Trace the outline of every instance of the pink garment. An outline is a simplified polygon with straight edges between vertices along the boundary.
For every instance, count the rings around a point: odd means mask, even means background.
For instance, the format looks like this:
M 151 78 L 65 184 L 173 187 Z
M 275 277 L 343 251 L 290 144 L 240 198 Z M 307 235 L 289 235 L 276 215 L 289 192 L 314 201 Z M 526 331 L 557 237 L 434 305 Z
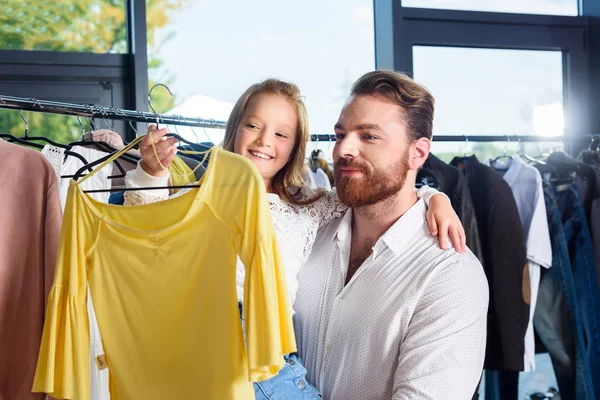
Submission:
M 62 217 L 59 199 L 56 174 L 46 159 L 37 151 L 0 140 L 0 400 L 40 400 L 46 398 L 45 394 L 31 393 L 44 322 L 47 297 L 53 281 Z

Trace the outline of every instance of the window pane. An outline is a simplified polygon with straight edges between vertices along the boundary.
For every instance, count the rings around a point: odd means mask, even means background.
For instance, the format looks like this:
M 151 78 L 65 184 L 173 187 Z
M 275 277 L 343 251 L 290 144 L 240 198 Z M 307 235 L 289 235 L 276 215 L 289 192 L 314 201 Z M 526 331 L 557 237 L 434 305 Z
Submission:
M 578 16 L 578 0 L 402 0 L 402 6 L 409 7 L 446 9 L 474 11 L 538 14 L 556 15 Z
M 168 15 L 168 22 L 162 27 L 148 33 L 150 67 L 149 76 L 151 85 L 157 82 L 166 83 L 176 95 L 171 100 L 165 89 L 157 88 L 153 93 L 153 105 L 162 112 L 172 112 L 183 115 L 226 120 L 236 100 L 252 84 L 271 76 L 291 81 L 299 86 L 307 106 L 312 133 L 331 134 L 341 108 L 353 82 L 362 74 L 374 68 L 373 0 L 329 0 L 305 2 L 282 2 L 271 0 L 259 0 L 251 2 L 237 0 L 225 2 L 194 2 L 173 10 Z M 214 143 L 221 142 L 223 130 L 216 133 L 206 129 L 206 133 Z M 204 131 L 196 129 L 196 133 L 202 141 L 206 137 Z M 151 2 L 147 2 L 149 15 L 156 10 Z M 178 128 L 181 133 L 187 128 Z
M 25 2 L 21 0 L 8 0 L 0 15 L 0 49 L 7 50 L 37 50 L 102 53 L 126 53 L 127 49 L 126 40 L 126 19 L 125 0 L 87 0 L 83 1 L 61 0 L 36 0 Z
M 563 103 L 562 52 L 545 51 L 485 49 L 414 46 L 413 51 L 415 79 L 427 87 L 437 100 L 434 123 L 434 135 L 525 135 L 562 136 L 564 129 Z M 475 145 L 479 152 L 494 153 L 503 152 L 506 147 L 503 143 L 470 143 L 467 153 L 472 152 Z M 435 151 L 464 151 L 464 144 L 443 144 L 434 142 Z M 514 142 L 508 148 L 514 152 L 517 146 Z M 532 144 L 526 144 L 530 149 Z M 537 145 L 533 145 L 537 152 Z

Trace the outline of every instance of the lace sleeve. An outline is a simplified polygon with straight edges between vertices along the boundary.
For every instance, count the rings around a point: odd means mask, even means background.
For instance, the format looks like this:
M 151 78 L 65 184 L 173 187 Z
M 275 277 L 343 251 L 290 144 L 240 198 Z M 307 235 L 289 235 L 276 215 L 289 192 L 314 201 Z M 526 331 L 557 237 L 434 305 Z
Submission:
M 131 188 L 161 186 L 167 186 L 171 176 L 168 174 L 164 177 L 154 177 L 146 173 L 138 162 L 138 164 L 135 170 L 128 171 L 125 178 L 125 183 L 126 187 Z M 154 190 L 126 191 L 124 195 L 124 205 L 138 205 L 151 203 L 164 200 L 169 198 L 169 189 L 158 189 Z

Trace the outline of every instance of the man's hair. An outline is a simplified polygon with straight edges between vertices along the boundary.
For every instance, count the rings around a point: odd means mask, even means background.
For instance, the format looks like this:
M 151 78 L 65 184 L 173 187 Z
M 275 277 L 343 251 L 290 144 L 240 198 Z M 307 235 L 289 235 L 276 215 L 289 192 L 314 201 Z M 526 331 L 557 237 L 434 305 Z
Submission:
M 351 90 L 351 96 L 368 95 L 382 98 L 401 107 L 406 117 L 408 131 L 410 140 L 414 141 L 420 138 L 432 139 L 432 135 L 434 111 L 434 98 L 428 90 L 403 73 L 383 70 L 376 70 L 368 73 L 359 78 L 354 84 Z

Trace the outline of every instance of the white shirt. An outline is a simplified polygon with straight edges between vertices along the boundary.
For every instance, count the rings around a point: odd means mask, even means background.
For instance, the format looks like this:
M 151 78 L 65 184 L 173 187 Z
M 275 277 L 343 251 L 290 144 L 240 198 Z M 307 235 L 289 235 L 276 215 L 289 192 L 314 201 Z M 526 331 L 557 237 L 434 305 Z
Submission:
M 307 379 L 314 384 L 327 400 L 442 399 L 471 399 L 481 376 L 485 354 L 487 313 L 489 296 L 487 281 L 481 264 L 470 251 L 465 254 L 441 250 L 436 238 L 431 237 L 427 226 L 425 203 L 419 199 L 375 244 L 372 254 L 355 273 L 348 285 L 344 286 L 350 254 L 352 211 L 347 211 L 343 217 L 335 219 L 319 232 L 309 260 L 300 272 L 294 323 L 298 348 L 308 371 Z
M 339 201 L 335 191 L 329 191 L 314 203 L 303 206 L 285 203 L 275 194 L 267 193 L 278 243 L 284 262 L 284 267 L 289 297 L 292 305 L 294 305 L 298 288 L 298 273 L 307 260 L 312 250 L 319 228 L 333 219 L 342 215 L 348 208 Z M 128 172 L 125 180 L 127 187 L 158 186 L 167 186 L 170 179 L 169 175 L 162 177 L 154 177 L 146 173 L 138 163 L 137 169 Z M 125 192 L 125 204 L 143 204 L 163 200 L 169 197 L 169 189 L 159 189 L 155 190 L 135 191 Z M 238 301 L 242 302 L 245 276 L 245 267 L 238 257 L 236 272 L 236 282 Z M 428 205 L 431 197 L 436 194 L 441 194 L 437 190 L 424 186 L 416 192 Z M 315 192 L 309 188 L 304 187 L 299 196 L 302 201 L 314 197 Z M 182 190 L 172 196 L 176 196 L 186 192 Z
M 541 267 L 550 268 L 552 264 L 552 250 L 543 191 L 541 174 L 538 170 L 522 161 L 519 156 L 510 159 L 505 163 L 498 162 L 494 163 L 494 167 L 508 169 L 503 176 L 504 180 L 509 184 L 514 195 L 522 225 L 526 242 L 531 294 L 529 321 L 525 337 L 524 372 L 535 371 L 535 346 L 533 318 L 537 302 L 541 272 Z M 490 160 L 486 160 L 485 164 L 490 165 Z

